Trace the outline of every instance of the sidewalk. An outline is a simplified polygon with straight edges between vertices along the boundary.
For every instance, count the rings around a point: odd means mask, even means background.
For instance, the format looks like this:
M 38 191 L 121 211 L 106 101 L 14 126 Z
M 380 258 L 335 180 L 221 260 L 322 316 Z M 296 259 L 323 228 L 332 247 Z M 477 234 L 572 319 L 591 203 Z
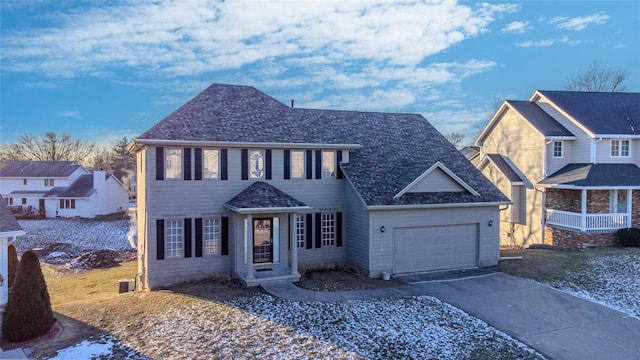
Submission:
M 275 283 L 262 286 L 265 290 L 276 296 L 292 300 L 310 302 L 315 301 L 330 302 L 425 295 L 434 296 L 484 321 L 553 359 L 640 359 L 640 320 L 604 306 L 555 290 L 532 281 L 484 269 L 478 270 L 407 276 L 399 278 L 408 284 L 395 288 L 343 291 L 314 291 L 302 289 L 290 283 Z

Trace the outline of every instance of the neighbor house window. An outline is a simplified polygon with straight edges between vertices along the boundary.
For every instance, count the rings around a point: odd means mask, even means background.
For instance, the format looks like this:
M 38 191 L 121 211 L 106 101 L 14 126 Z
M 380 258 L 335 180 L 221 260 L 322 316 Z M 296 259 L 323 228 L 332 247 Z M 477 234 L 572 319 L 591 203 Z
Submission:
M 561 141 L 554 141 L 553 144 L 553 157 L 556 158 L 562 158 L 563 156 L 563 142 Z
M 75 209 L 75 199 L 60 199 L 59 204 L 60 202 L 60 208 L 63 209 Z
M 322 213 L 321 218 L 321 244 L 323 247 L 328 246 L 335 246 L 335 213 Z
M 178 148 L 165 148 L 165 178 L 170 179 L 182 179 L 182 149 Z
M 330 178 L 335 176 L 335 152 L 331 151 L 322 151 L 322 178 Z
M 203 149 L 203 177 L 206 179 L 217 179 L 219 176 L 219 150 L 215 149 Z
M 611 157 L 629 157 L 630 155 L 630 141 L 628 140 L 622 140 L 612 139 L 611 142 Z
M 26 205 L 27 203 L 27 199 L 25 198 L 21 198 L 21 203 L 22 205 Z
M 264 155 L 263 151 L 259 150 L 250 150 L 249 153 L 249 172 L 250 178 L 255 179 L 263 179 L 265 174 L 264 173 L 264 166 L 265 164 L 264 159 Z
M 182 252 L 183 232 L 182 228 L 183 226 L 182 220 L 165 220 L 165 235 L 166 257 L 178 257 L 182 256 Z
M 8 200 L 9 200 L 9 205 L 13 205 L 13 198 L 10 197 Z
M 44 179 L 44 186 L 49 186 L 53 187 L 54 185 L 54 179 Z
M 304 151 L 291 151 L 291 178 L 296 179 L 301 179 L 305 177 L 305 155 Z
M 296 243 L 298 248 L 304 248 L 305 246 L 305 215 L 303 214 L 301 215 L 296 215 L 295 219 L 296 223 Z
M 220 218 L 207 218 L 203 220 L 203 249 L 205 255 L 218 254 L 220 253 Z
M 27 179 L 23 179 L 23 185 L 27 185 L 28 181 Z

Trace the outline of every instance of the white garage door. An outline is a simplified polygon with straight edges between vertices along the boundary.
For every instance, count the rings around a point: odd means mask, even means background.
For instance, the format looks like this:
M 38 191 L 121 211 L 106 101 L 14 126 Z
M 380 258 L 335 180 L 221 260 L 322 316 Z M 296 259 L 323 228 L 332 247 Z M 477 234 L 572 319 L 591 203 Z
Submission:
M 478 224 L 463 224 L 457 225 L 399 228 L 394 229 L 394 273 L 398 274 L 439 270 L 468 268 L 478 266 Z

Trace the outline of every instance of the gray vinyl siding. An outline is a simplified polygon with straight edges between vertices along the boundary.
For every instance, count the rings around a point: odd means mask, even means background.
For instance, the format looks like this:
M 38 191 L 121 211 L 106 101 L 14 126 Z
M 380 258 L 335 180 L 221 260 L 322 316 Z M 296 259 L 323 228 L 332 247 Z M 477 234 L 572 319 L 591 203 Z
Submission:
M 442 170 L 438 169 L 435 169 L 406 192 L 410 193 L 431 192 L 455 192 L 466 191 L 463 187 Z
M 604 138 L 600 141 L 595 144 L 596 150 L 596 163 L 633 163 L 640 164 L 640 159 L 635 156 L 637 149 L 638 141 L 627 138 L 621 137 L 617 137 L 613 139 L 620 140 L 630 140 L 630 157 L 611 157 L 611 142 L 612 138 Z
M 349 226 L 345 227 L 345 236 L 346 258 L 349 262 L 363 269 L 368 269 L 370 264 L 369 231 L 369 212 L 364 208 L 364 204 L 350 184 L 345 183 L 345 221 Z
M 488 206 L 486 207 L 439 208 L 430 209 L 390 210 L 371 211 L 369 231 L 371 236 L 369 245 L 370 259 L 369 277 L 380 277 L 383 271 L 391 271 L 393 267 L 394 228 L 466 224 L 478 224 L 479 249 L 478 264 L 481 267 L 495 266 L 498 262 L 499 230 L 498 206 Z M 380 232 L 380 226 L 385 226 L 385 233 Z M 492 221 L 493 226 L 488 226 L 488 221 Z

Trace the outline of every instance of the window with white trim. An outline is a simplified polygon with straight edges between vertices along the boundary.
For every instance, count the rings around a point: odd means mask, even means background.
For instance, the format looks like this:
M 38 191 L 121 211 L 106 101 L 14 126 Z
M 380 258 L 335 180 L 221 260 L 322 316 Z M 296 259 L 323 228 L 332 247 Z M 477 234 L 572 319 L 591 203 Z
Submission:
M 335 151 L 322 151 L 322 173 L 321 178 L 328 178 L 335 177 Z
M 166 220 L 165 223 L 165 252 L 167 257 L 182 257 L 183 229 L 183 220 Z
M 165 148 L 165 179 L 182 179 L 182 148 Z
M 305 246 L 306 241 L 305 234 L 305 215 L 303 214 L 297 214 L 295 218 L 296 232 L 296 243 L 298 248 L 304 248 Z
M 75 209 L 76 205 L 75 203 L 75 199 L 60 199 L 59 204 L 60 209 Z
M 220 228 L 221 218 L 204 218 L 203 221 L 203 246 L 204 254 L 207 255 L 220 254 Z
M 27 178 L 23 179 L 23 185 L 27 185 L 28 184 L 28 180 L 26 179 Z
M 219 149 L 203 149 L 203 177 L 206 179 L 217 179 L 219 176 Z
M 329 246 L 335 246 L 335 213 L 321 213 L 321 243 L 322 247 Z
M 249 150 L 249 177 L 252 179 L 263 179 L 265 175 L 264 169 L 265 167 L 264 152 L 260 150 Z
M 291 151 L 291 179 L 301 179 L 305 177 L 305 151 Z
M 563 156 L 563 142 L 561 141 L 553 141 L 553 157 L 556 158 L 562 158 Z
M 25 198 L 21 198 L 21 203 L 22 205 L 26 205 L 27 203 L 27 199 Z
M 612 139 L 611 142 L 611 151 L 610 153 L 611 157 L 629 157 L 630 155 L 630 141 L 628 140 Z

